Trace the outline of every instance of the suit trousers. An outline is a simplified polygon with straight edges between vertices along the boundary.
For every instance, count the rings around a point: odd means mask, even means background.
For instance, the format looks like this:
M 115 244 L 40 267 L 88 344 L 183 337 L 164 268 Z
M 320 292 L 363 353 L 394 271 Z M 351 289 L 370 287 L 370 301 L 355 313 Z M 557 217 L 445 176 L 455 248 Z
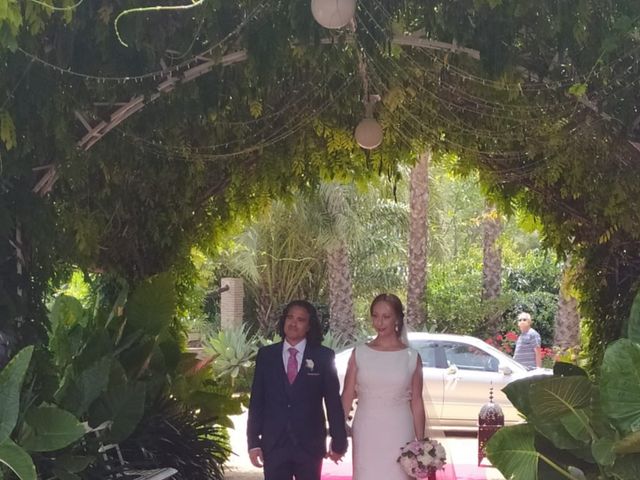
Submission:
M 264 480 L 320 480 L 323 458 L 314 456 L 296 446 L 291 440 L 277 442 L 279 444 L 267 453 L 264 453 Z

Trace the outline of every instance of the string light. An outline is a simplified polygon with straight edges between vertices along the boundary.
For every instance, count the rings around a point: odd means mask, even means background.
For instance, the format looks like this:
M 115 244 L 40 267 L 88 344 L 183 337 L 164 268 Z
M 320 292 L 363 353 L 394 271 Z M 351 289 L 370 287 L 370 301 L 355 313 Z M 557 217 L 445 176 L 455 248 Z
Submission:
M 124 84 L 130 82 L 138 82 L 152 78 L 155 76 L 166 77 L 176 74 L 182 70 L 191 68 L 191 66 L 200 62 L 202 57 L 207 57 L 237 34 L 265 8 L 266 3 L 263 2 L 256 6 L 242 21 L 236 28 L 211 47 L 176 65 L 168 68 L 133 76 L 102 76 L 82 73 L 55 65 L 20 47 L 15 49 L 33 61 L 54 71 L 62 75 L 70 76 L 80 78 L 84 80 L 100 83 L 113 82 L 119 84 Z

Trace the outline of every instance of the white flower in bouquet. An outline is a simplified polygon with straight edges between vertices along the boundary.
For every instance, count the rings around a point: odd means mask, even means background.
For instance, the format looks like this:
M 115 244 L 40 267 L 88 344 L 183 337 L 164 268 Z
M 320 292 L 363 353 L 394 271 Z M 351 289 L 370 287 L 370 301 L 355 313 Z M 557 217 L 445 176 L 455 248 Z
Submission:
M 438 441 L 425 438 L 426 439 L 409 442 L 402 447 L 400 455 L 397 460 L 408 475 L 414 478 L 427 478 L 429 472 L 444 468 L 446 461 L 446 452 L 444 448 Z

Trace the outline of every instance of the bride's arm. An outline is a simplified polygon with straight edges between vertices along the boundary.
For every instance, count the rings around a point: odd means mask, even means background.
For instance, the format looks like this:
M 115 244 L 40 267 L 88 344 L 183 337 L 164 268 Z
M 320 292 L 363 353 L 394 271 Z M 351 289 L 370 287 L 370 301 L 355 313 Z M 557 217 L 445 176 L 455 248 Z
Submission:
M 341 397 L 345 417 L 345 421 L 349 417 L 356 394 L 355 388 L 356 382 L 356 370 L 357 368 L 355 360 L 355 349 L 354 349 L 349 359 L 347 370 L 345 376 L 343 389 Z
M 422 393 L 423 387 L 422 362 L 420 355 L 418 355 L 416 368 L 413 375 L 412 382 L 412 394 L 410 403 L 413 416 L 414 429 L 417 440 L 424 439 L 426 418 Z

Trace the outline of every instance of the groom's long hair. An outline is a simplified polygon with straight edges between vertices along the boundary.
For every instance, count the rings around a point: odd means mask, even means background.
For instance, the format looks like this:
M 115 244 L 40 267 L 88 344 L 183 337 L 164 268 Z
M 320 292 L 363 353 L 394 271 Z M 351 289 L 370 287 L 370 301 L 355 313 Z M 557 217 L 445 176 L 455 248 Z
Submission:
M 279 320 L 277 327 L 277 332 L 283 339 L 285 338 L 284 327 L 285 321 L 289 311 L 293 307 L 300 307 L 305 309 L 309 314 L 310 324 L 310 328 L 306 335 L 307 343 L 312 346 L 317 346 L 321 345 L 323 338 L 322 328 L 320 323 L 318 314 L 316 308 L 309 302 L 305 300 L 294 300 L 287 304 Z

